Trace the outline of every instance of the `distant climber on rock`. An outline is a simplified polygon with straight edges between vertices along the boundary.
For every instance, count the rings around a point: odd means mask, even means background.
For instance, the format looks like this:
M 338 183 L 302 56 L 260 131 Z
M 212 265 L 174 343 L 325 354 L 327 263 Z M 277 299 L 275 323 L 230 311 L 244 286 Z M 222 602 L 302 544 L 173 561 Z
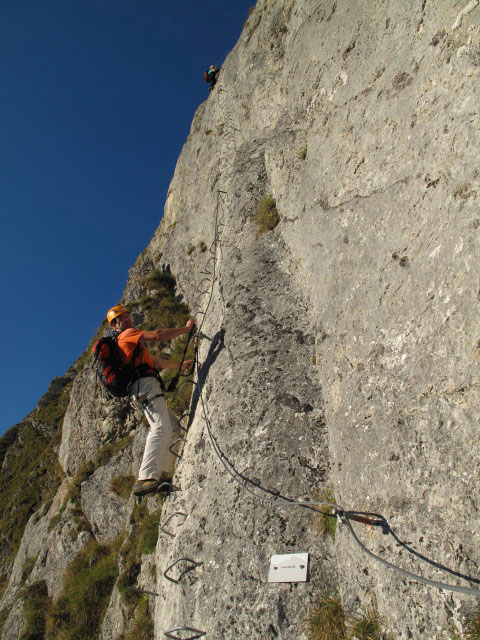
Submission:
M 209 90 L 210 91 L 213 89 L 217 81 L 217 78 L 220 71 L 215 65 L 211 65 L 208 70 L 207 69 L 204 73 L 204 78 L 205 82 L 210 83 Z
M 157 357 L 149 353 L 145 346 L 144 342 L 170 340 L 194 330 L 195 322 L 192 318 L 187 321 L 185 327 L 161 329 L 154 331 L 144 331 L 136 328 L 129 311 L 124 305 L 117 305 L 109 310 L 107 314 L 108 323 L 117 332 L 116 343 L 125 364 L 130 363 L 133 357 L 134 376 L 128 395 L 143 411 L 150 426 L 137 482 L 132 493 L 137 496 L 142 496 L 155 491 L 164 483 L 172 483 L 169 473 L 173 455 L 168 449 L 180 435 L 180 426 L 176 417 L 169 410 L 166 405 L 163 385 L 157 369 L 170 369 L 178 367 L 178 363 Z M 182 371 L 192 366 L 192 361 L 185 361 L 181 366 Z

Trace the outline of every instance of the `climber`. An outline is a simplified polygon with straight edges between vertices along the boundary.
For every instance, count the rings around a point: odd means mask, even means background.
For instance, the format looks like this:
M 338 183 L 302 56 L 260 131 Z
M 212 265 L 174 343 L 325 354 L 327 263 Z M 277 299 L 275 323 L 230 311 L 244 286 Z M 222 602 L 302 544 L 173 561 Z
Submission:
M 208 70 L 207 69 L 204 73 L 204 81 L 210 83 L 209 90 L 210 91 L 213 89 L 217 81 L 217 78 L 220 71 L 215 65 L 211 65 Z
M 146 442 L 137 482 L 133 490 L 134 495 L 141 496 L 157 491 L 164 482 L 171 486 L 170 468 L 173 456 L 168 449 L 180 435 L 180 426 L 178 420 L 166 405 L 163 387 L 157 369 L 170 369 L 178 367 L 178 363 L 157 357 L 149 353 L 144 344 L 145 342 L 171 340 L 194 329 L 195 322 L 192 318 L 187 321 L 185 327 L 161 329 L 156 331 L 144 331 L 136 328 L 129 311 L 124 305 L 117 305 L 108 311 L 107 320 L 111 327 L 118 332 L 117 343 L 121 355 L 126 363 L 130 362 L 135 350 L 139 346 L 134 362 L 136 377 L 129 395 L 136 405 L 140 406 L 150 426 Z M 185 370 L 192 366 L 192 361 L 185 361 L 180 368 Z

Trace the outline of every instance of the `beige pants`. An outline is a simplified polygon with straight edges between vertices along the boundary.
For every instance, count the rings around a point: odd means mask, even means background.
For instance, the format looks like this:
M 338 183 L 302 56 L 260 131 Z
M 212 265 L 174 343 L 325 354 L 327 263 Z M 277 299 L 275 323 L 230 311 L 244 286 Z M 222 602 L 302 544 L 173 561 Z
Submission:
M 144 453 L 138 476 L 138 480 L 153 479 L 158 480 L 162 473 L 167 473 L 171 470 L 174 456 L 168 449 L 181 435 L 180 425 L 174 414 L 167 408 L 164 396 L 159 381 L 154 377 L 145 377 L 134 383 L 130 396 L 134 401 L 136 405 L 141 407 L 150 426 L 146 441 Z

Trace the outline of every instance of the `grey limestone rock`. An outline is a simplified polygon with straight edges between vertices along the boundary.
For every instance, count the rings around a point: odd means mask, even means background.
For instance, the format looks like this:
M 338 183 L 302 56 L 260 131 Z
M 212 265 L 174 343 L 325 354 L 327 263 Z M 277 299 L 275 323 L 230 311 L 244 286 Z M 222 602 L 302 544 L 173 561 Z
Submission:
M 341 507 L 384 515 L 399 538 L 437 566 L 410 553 L 377 527 L 353 526 L 367 548 L 396 565 L 441 582 L 479 586 L 478 426 L 480 342 L 477 319 L 479 302 L 479 116 L 480 4 L 475 1 L 422 2 L 305 0 L 260 0 L 250 15 L 238 43 L 224 63 L 218 84 L 196 113 L 167 195 L 163 218 L 150 243 L 131 269 L 124 296 L 130 302 L 145 294 L 142 278 L 156 269 L 171 268 L 179 292 L 200 324 L 199 369 L 182 457 L 173 480 L 182 489 L 165 500 L 155 559 L 156 586 L 152 585 L 152 556 L 144 557 L 136 585 L 159 594 L 150 597 L 158 640 L 166 630 L 185 625 L 205 631 L 212 640 L 237 638 L 307 640 L 305 620 L 321 594 L 339 589 L 347 615 L 376 602 L 384 630 L 400 640 L 449 637 L 462 632 L 466 612 L 478 603 L 474 597 L 422 585 L 376 562 L 357 546 L 345 526 L 338 525 L 335 543 L 317 531 L 314 513 L 279 498 L 312 502 L 329 485 Z M 105 403 L 96 391 L 93 373 L 86 370 L 75 378 L 59 451 L 60 462 L 69 479 L 103 448 L 136 428 L 132 445 L 97 468 L 81 485 L 81 507 L 97 539 L 110 540 L 127 526 L 132 503 L 113 495 L 108 483 L 115 473 L 136 474 L 146 433 L 138 415 L 128 416 L 122 403 Z M 31 579 L 46 579 L 51 594 L 81 540 L 67 546 L 68 512 L 49 533 L 46 514 L 29 523 L 2 604 L 13 602 L 25 558 L 38 554 Z M 309 552 L 310 580 L 300 584 L 268 584 L 267 571 L 272 553 Z M 130 622 L 115 586 L 101 632 L 104 640 L 116 640 Z M 269 194 L 275 199 L 281 222 L 262 236 L 252 217 L 260 201 Z M 15 603 L 1 639 L 20 627 L 21 612 Z

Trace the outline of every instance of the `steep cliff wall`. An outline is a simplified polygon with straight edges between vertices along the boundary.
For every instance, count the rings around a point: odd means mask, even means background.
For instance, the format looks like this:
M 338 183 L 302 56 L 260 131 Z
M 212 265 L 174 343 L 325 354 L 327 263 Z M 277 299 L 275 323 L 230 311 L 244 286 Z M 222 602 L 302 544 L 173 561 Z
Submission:
M 1 640 L 19 637 L 28 625 L 28 587 L 46 584 L 37 613 L 48 637 L 64 637 L 62 629 L 98 628 L 103 639 L 164 637 L 164 631 L 185 625 L 204 631 L 207 638 L 307 638 L 305 620 L 320 594 L 339 590 L 347 613 L 376 602 L 384 630 L 396 638 L 454 638 L 478 599 L 411 581 L 364 554 L 344 526 L 338 525 L 335 543 L 319 531 L 315 514 L 275 498 L 275 492 L 296 500 L 311 500 L 333 488 L 336 501 L 345 508 L 384 514 L 399 537 L 438 566 L 415 557 L 378 527 L 353 526 L 370 551 L 399 566 L 437 581 L 469 585 L 437 565 L 479 579 L 478 422 L 480 338 L 475 320 L 479 302 L 478 118 L 480 50 L 479 2 L 335 2 L 331 0 L 260 0 L 251 14 L 238 43 L 225 62 L 218 85 L 195 116 L 170 187 L 162 224 L 131 270 L 124 301 L 134 304 L 140 321 L 153 321 L 163 267 L 169 265 L 179 292 L 201 325 L 200 364 L 183 453 L 174 475 L 181 490 L 165 500 L 149 497 L 139 508 L 122 488 L 138 469 L 146 430 L 138 414 L 128 414 L 122 402 L 107 403 L 97 391 L 91 369 L 78 367 L 57 447 L 65 478 L 52 502 L 33 509 L 14 561 L 1 605 L 5 620 Z M 99 610 L 96 620 L 78 621 L 68 612 L 75 582 L 71 563 L 81 549 L 90 565 L 105 561 L 104 587 L 87 602 Z M 266 577 L 271 553 L 310 552 L 310 581 L 305 584 L 267 584 Z M 261 235 L 253 218 L 259 203 L 272 194 L 281 220 L 274 229 Z M 173 579 L 190 567 L 178 583 L 167 580 L 162 573 L 180 558 L 191 558 L 169 570 Z M 130 584 L 159 594 L 142 598 L 124 588 Z M 154 554 L 151 541 L 169 516 L 168 533 L 160 532 Z M 141 626 L 151 611 L 156 631 Z M 3 470 L 18 436 L 7 446 Z

